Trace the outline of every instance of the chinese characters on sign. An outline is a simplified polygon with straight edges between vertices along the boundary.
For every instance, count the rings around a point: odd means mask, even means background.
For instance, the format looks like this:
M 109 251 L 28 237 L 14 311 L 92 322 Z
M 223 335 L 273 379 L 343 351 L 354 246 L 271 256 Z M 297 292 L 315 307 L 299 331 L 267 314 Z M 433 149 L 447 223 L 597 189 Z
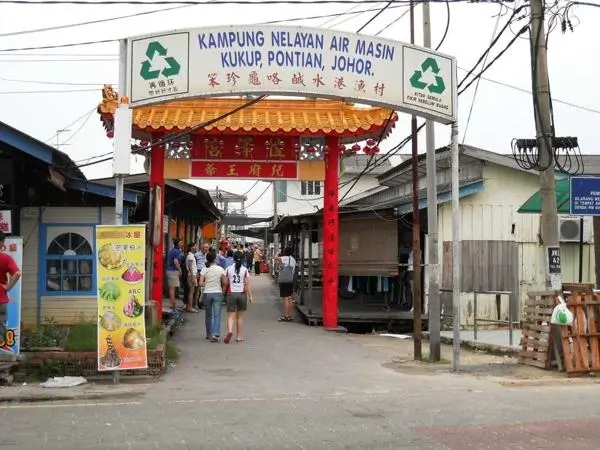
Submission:
M 21 277 L 8 293 L 9 301 L 6 307 L 6 323 L 0 323 L 0 355 L 7 354 L 19 355 L 20 350 L 21 303 L 22 279 Z M 23 262 L 23 242 L 22 238 L 7 238 L 2 246 L 0 246 L 0 252 L 4 252 L 13 258 L 19 270 L 22 270 Z
M 221 136 L 200 136 L 195 139 L 191 154 L 191 159 L 234 161 L 244 160 L 253 161 L 294 161 L 298 160 L 298 151 L 299 139 L 294 137 L 244 136 L 225 135 Z
M 383 97 L 385 92 L 386 84 L 381 81 L 377 81 L 373 82 L 369 79 L 365 77 L 355 81 L 353 86 L 348 86 L 343 75 L 340 74 L 333 77 L 330 83 L 333 88 L 342 91 L 352 91 L 356 94 L 365 94 L 369 88 L 375 96 Z M 293 86 L 301 86 L 306 87 L 305 79 L 310 80 L 314 89 L 327 87 L 327 82 L 324 74 L 320 73 L 311 73 L 299 71 L 294 73 L 290 76 L 289 83 Z M 207 86 L 210 88 L 220 88 L 222 83 L 233 87 L 238 85 L 238 80 L 242 77 L 236 72 L 225 72 L 221 74 L 215 72 L 207 73 Z M 253 71 L 248 74 L 248 84 L 255 86 L 278 86 L 284 82 L 279 72 L 274 72 L 267 75 L 262 79 L 260 73 Z
M 255 178 L 281 180 L 293 180 L 297 178 L 298 168 L 296 162 L 245 162 L 194 160 L 191 163 L 191 176 L 202 178 Z
M 122 226 L 96 226 L 97 254 L 98 318 L 98 371 L 141 369 L 147 368 L 146 336 L 144 310 L 145 306 L 145 227 L 137 225 L 126 225 Z

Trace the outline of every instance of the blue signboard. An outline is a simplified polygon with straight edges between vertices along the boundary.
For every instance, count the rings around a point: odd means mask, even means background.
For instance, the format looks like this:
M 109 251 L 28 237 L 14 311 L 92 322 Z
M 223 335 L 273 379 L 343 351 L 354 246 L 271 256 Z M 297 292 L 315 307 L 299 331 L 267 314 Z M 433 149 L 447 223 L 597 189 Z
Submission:
M 600 177 L 580 177 L 570 177 L 570 213 L 574 215 L 600 216 Z

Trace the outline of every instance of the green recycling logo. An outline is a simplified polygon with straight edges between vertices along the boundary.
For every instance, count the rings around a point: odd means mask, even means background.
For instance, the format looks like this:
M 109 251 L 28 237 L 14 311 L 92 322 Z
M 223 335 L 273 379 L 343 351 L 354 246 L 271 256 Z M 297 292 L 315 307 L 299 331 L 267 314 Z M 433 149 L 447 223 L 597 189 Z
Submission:
M 415 70 L 409 81 L 413 88 L 421 90 L 428 89 L 430 93 L 437 94 L 442 94 L 446 88 L 443 78 L 438 75 L 440 71 L 437 61 L 431 57 L 427 57 L 421 65 L 421 70 Z M 429 70 L 435 75 L 435 84 L 428 84 L 422 80 L 423 75 Z
M 147 59 L 142 64 L 140 72 L 140 76 L 146 81 L 156 79 L 162 74 L 164 77 L 168 78 L 179 74 L 181 67 L 179 62 L 174 57 L 167 56 L 168 51 L 159 41 L 153 41 L 148 44 L 146 52 Z M 165 66 L 162 70 L 158 69 L 153 70 L 153 64 L 158 58 L 154 59 L 157 54 L 165 61 Z

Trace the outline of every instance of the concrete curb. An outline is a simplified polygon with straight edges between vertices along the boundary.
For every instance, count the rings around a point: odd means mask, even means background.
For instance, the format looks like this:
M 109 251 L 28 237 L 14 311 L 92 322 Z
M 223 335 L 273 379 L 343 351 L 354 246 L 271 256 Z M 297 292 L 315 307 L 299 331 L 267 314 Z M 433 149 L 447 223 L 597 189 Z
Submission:
M 0 404 L 23 403 L 34 403 L 58 401 L 93 400 L 124 399 L 134 400 L 142 397 L 146 394 L 148 387 L 140 388 L 139 385 L 134 387 L 130 386 L 100 388 L 83 390 L 74 388 L 42 388 L 38 386 L 30 387 L 7 387 L 0 389 Z
M 480 351 L 494 355 L 503 356 L 518 357 L 520 350 L 517 348 L 502 346 L 467 340 L 461 340 L 461 347 L 470 350 Z M 449 337 L 441 336 L 440 341 L 442 344 L 453 345 L 453 338 Z M 429 340 L 429 333 L 423 333 L 423 337 L 425 340 Z

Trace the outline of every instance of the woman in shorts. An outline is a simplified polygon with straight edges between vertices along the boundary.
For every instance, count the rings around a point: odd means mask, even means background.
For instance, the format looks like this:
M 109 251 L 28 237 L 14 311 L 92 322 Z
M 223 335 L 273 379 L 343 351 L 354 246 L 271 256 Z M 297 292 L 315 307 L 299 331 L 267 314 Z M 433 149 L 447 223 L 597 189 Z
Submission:
M 248 269 L 243 265 L 246 255 L 242 252 L 236 252 L 233 257 L 234 259 L 234 264 L 229 266 L 226 270 L 226 274 L 228 287 L 227 302 L 227 327 L 228 331 L 224 341 L 227 345 L 231 341 L 235 323 L 236 335 L 236 341 L 241 342 L 244 340 L 243 335 L 243 319 L 248 303 L 253 303 L 253 296 L 250 287 L 250 275 Z
M 293 303 L 293 294 L 294 282 L 279 284 L 280 292 L 280 296 L 283 300 L 283 314 L 278 320 L 282 322 L 293 322 L 293 312 L 294 308 Z M 286 266 L 290 266 L 294 274 L 295 274 L 297 264 L 295 259 L 292 255 L 292 249 L 288 247 L 284 249 L 283 256 L 276 256 L 275 259 L 280 265 L 281 270 Z

